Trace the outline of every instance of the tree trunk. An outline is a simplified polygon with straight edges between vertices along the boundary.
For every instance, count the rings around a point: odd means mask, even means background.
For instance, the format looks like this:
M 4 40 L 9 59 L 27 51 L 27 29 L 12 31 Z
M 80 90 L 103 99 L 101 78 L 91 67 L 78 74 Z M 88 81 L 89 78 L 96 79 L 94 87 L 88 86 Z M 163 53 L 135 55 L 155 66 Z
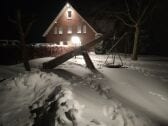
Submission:
M 21 38 L 21 43 L 22 57 L 23 63 L 26 71 L 31 71 L 30 64 L 29 64 L 27 51 L 26 44 L 24 37 L 23 35 Z
M 22 51 L 23 59 L 24 66 L 26 70 L 27 71 L 31 71 L 30 65 L 28 59 L 27 51 L 26 46 L 25 49 L 24 47 Z
M 134 39 L 134 43 L 132 56 L 132 60 L 137 60 L 138 58 L 138 46 L 139 42 L 138 44 L 139 40 L 139 31 L 140 33 L 138 23 L 136 26 L 135 24 L 135 28 Z

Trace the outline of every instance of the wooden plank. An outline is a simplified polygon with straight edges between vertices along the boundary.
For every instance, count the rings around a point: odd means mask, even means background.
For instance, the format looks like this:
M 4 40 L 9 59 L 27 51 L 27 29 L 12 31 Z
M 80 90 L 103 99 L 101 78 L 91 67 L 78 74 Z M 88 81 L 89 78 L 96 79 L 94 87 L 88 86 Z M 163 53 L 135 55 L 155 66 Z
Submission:
M 61 64 L 71 58 L 75 56 L 80 54 L 81 52 L 82 51 L 78 51 L 81 49 L 77 49 L 73 50 L 60 56 L 53 59 L 47 62 L 43 63 L 43 69 L 51 69 Z
M 47 62 L 43 63 L 43 69 L 51 69 L 61 64 L 71 58 L 77 55 L 82 54 L 83 50 L 87 50 L 92 47 L 96 44 L 103 40 L 103 38 L 105 37 L 101 36 L 100 37 L 90 42 L 86 43 L 86 44 L 79 47 L 77 47 L 73 50 L 62 55 L 51 60 Z M 88 62 L 90 61 L 85 61 Z

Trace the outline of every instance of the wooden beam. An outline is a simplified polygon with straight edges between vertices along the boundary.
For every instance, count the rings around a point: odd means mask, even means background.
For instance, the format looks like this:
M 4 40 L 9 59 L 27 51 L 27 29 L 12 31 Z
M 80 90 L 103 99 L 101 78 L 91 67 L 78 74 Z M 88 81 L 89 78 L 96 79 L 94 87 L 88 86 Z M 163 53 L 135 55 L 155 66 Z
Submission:
M 97 71 L 92 61 L 89 56 L 87 51 L 83 51 L 82 54 L 84 58 L 86 65 L 92 72 L 97 72 Z
M 51 69 L 59 65 L 73 57 L 77 55 L 83 54 L 83 51 L 86 50 L 87 50 L 92 47 L 96 44 L 103 40 L 104 38 L 105 37 L 101 36 L 96 39 L 81 46 L 76 48 L 73 50 L 62 55 L 58 57 L 56 57 L 53 59 L 47 62 L 43 63 L 43 69 Z M 91 66 L 94 64 L 92 62 L 92 65 L 88 65 L 87 63 L 91 62 L 90 57 L 89 60 L 87 55 L 89 54 L 84 53 L 84 60 L 86 57 L 87 61 L 85 59 L 86 64 L 90 67 L 92 68 L 95 66 Z
M 76 49 L 74 50 L 73 50 L 69 52 L 55 58 L 47 62 L 43 63 L 43 69 L 51 69 L 61 64 L 71 58 L 75 56 L 80 54 L 82 52 L 78 51 L 81 49 Z

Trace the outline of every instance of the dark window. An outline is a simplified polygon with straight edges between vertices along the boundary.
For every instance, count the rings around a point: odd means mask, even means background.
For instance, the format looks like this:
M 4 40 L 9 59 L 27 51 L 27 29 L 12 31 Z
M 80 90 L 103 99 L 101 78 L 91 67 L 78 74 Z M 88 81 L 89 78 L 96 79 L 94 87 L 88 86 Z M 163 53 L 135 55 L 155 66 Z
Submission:
M 67 45 L 69 43 L 66 41 L 64 41 L 64 45 Z
M 71 19 L 72 17 L 72 11 L 68 11 L 67 13 L 68 19 Z

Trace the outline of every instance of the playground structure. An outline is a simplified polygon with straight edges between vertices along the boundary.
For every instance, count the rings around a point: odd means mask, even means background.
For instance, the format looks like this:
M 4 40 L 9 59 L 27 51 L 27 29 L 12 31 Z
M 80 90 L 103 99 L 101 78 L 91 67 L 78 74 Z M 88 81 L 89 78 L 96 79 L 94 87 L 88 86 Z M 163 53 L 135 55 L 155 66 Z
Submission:
M 127 34 L 128 33 L 124 33 L 116 42 L 115 40 L 113 45 L 107 53 L 108 53 L 107 57 L 105 61 L 104 66 L 111 68 L 119 68 L 123 66 L 123 62 L 122 59 L 120 55 L 121 54 L 117 52 L 117 47 L 116 49 L 117 46 L 120 42 Z M 120 61 L 120 64 L 115 64 L 116 58 L 117 55 Z M 112 62 L 110 63 L 108 62 L 108 58 L 109 60 L 111 56 Z

